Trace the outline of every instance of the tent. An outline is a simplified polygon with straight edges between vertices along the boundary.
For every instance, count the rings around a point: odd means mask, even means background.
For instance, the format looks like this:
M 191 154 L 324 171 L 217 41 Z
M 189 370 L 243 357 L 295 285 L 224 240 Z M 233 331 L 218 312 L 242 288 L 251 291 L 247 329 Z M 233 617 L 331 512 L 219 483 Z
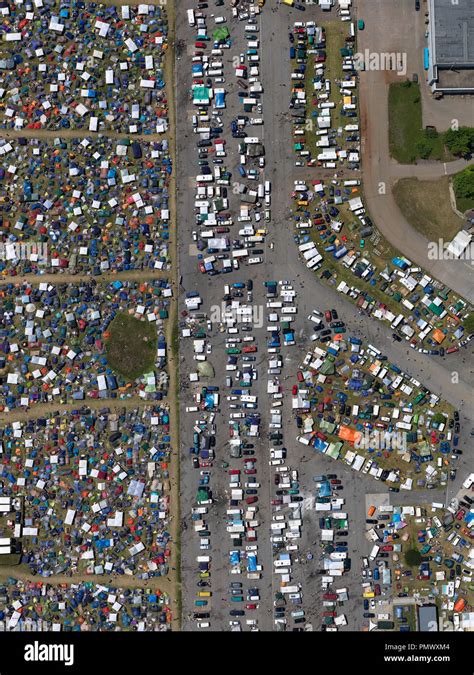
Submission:
M 202 377 L 210 378 L 214 377 L 214 369 L 212 365 L 209 361 L 200 361 L 202 362 L 198 362 L 197 369 L 199 373 Z
M 353 444 L 361 437 L 361 433 L 355 430 L 345 426 L 341 425 L 339 429 L 338 435 L 343 441 L 347 441 Z
M 441 344 L 445 338 L 446 337 L 442 330 L 438 329 L 435 329 L 432 336 L 435 341 L 439 344 Z
M 213 33 L 213 37 L 215 41 L 223 42 L 227 40 L 227 39 L 230 35 L 228 28 L 224 26 L 217 28 Z

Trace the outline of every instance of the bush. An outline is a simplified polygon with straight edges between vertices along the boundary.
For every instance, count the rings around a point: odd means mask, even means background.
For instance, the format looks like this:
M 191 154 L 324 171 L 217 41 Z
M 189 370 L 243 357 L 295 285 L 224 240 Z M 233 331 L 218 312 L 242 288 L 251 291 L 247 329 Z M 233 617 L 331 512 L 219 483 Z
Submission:
M 456 196 L 458 198 L 474 199 L 474 166 L 469 166 L 458 174 L 453 177 L 453 185 Z
M 436 129 L 432 128 L 429 128 L 425 129 L 424 133 L 427 139 L 433 139 L 431 140 L 437 139 L 439 135 Z
M 417 549 L 409 549 L 405 554 L 405 561 L 408 566 L 412 567 L 420 565 L 422 561 L 422 557 L 420 553 Z
M 451 129 L 444 133 L 444 138 L 445 142 L 450 152 L 455 156 L 468 157 L 474 152 L 474 128 L 468 127 L 461 127 L 457 130 Z
M 422 159 L 427 159 L 431 156 L 432 147 L 430 143 L 427 141 L 423 140 L 416 143 L 416 149 L 418 156 Z

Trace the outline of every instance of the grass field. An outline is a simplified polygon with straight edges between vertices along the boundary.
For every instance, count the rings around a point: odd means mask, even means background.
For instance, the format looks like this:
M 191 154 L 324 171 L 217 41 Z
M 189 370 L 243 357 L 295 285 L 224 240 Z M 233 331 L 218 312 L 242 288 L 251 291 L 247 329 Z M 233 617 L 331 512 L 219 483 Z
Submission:
M 442 134 L 431 134 L 423 129 L 421 96 L 419 84 L 407 81 L 400 83 L 391 83 L 389 91 L 389 146 L 391 156 L 400 163 L 407 164 L 413 164 L 419 159 L 427 159 L 445 161 L 451 157 L 445 148 Z
M 463 220 L 455 214 L 451 207 L 449 191 L 449 178 L 446 176 L 434 181 L 421 181 L 416 178 L 405 178 L 398 181 L 394 187 L 393 194 L 399 208 L 409 223 L 417 230 L 431 240 L 436 240 L 440 237 L 450 241 L 463 226 Z
M 108 363 L 113 370 L 130 380 L 137 378 L 153 369 L 157 351 L 157 336 L 155 326 L 151 323 L 139 320 L 128 314 L 118 314 L 111 323 L 109 327 L 110 335 L 106 344 L 106 351 Z

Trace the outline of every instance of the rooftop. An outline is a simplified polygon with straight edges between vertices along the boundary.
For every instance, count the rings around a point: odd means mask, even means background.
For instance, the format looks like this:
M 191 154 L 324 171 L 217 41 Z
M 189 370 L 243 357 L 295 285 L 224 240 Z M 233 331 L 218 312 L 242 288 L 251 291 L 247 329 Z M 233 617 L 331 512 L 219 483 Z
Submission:
M 455 4 L 450 0 L 430 0 L 431 23 L 434 34 L 435 53 L 432 58 L 439 68 L 455 66 L 474 68 L 474 0 L 460 0 Z
M 418 608 L 419 628 L 420 632 L 433 632 L 433 623 L 434 621 L 436 626 L 435 630 L 438 630 L 438 624 L 437 609 L 436 605 L 424 605 Z

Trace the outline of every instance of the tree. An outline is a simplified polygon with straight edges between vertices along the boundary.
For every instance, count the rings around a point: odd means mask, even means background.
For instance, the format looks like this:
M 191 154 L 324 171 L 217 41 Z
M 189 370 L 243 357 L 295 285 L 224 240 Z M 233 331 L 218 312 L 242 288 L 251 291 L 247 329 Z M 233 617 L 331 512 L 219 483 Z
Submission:
M 470 166 L 454 176 L 453 181 L 454 190 L 457 198 L 463 198 L 474 199 L 474 166 Z
M 465 330 L 468 335 L 470 334 L 474 334 L 474 313 L 472 313 L 468 315 L 468 317 L 464 320 L 463 325 Z
M 433 416 L 432 421 L 433 423 L 437 425 L 438 425 L 444 422 L 445 420 L 444 416 L 440 413 L 437 413 Z
M 422 561 L 422 557 L 420 553 L 417 549 L 409 549 L 405 554 L 405 561 L 408 566 L 412 567 L 420 565 Z
M 468 157 L 474 152 L 474 128 L 468 127 L 461 127 L 457 130 L 450 129 L 444 133 L 444 138 L 445 142 L 450 152 L 455 156 Z

